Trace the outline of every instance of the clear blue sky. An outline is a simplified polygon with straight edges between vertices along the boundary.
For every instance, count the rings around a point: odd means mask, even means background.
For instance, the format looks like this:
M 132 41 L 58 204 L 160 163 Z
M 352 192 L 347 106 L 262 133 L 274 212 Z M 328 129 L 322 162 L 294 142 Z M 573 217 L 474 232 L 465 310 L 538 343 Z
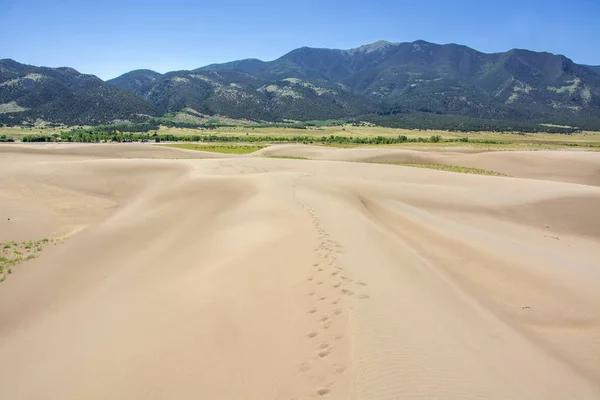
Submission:
M 600 0 L 459 0 L 453 1 L 431 0 L 362 0 L 247 1 L 243 0 L 186 1 L 182 0 L 154 1 L 76 0 L 0 0 L 0 58 L 11 58 L 23 63 L 50 66 L 67 66 L 108 79 L 134 69 L 147 68 L 162 72 L 181 69 L 193 69 L 207 64 L 251 57 L 272 60 L 295 48 L 304 46 L 336 48 L 351 48 L 379 40 L 410 41 L 421 39 L 437 43 L 460 43 L 488 53 L 520 48 L 563 54 L 580 63 L 600 65 Z

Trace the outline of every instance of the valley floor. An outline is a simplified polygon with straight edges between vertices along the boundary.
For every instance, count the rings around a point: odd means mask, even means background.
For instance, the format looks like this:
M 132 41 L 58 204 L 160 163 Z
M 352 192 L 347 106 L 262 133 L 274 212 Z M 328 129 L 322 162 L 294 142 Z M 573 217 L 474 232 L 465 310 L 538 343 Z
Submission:
M 600 265 L 600 152 L 524 152 L 460 153 L 373 148 L 343 149 L 299 145 L 271 146 L 250 155 L 228 155 L 141 144 L 0 145 L 0 243 L 48 240 L 35 258 L 15 266 L 0 287 L 0 399 L 369 399 L 600 399 Z M 385 164 L 414 162 L 481 168 L 511 177 L 473 175 Z M 17 245 L 1 251 L 16 253 Z M 310 160 L 269 157 L 304 157 Z

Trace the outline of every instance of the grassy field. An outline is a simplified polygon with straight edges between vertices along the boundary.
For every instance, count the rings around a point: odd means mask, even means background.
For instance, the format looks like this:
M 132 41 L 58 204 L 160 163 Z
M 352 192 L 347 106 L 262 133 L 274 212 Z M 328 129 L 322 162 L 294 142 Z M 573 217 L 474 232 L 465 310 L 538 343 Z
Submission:
M 267 146 L 260 145 L 229 144 L 220 145 L 210 144 L 204 144 L 187 143 L 183 144 L 166 144 L 161 146 L 164 146 L 191 150 L 202 151 L 219 153 L 230 154 L 246 154 L 253 153 Z
M 336 136 L 354 138 L 369 138 L 384 137 L 397 138 L 404 135 L 410 140 L 421 138 L 427 140 L 433 136 L 438 136 L 442 139 L 437 143 L 422 141 L 380 145 L 375 146 L 396 147 L 414 149 L 458 149 L 474 151 L 501 150 L 581 150 L 600 151 L 600 132 L 586 132 L 573 134 L 515 133 L 487 132 L 455 132 L 432 130 L 417 130 L 399 129 L 369 126 L 346 126 L 335 126 L 309 127 L 305 129 L 274 127 L 224 127 L 208 130 L 204 130 L 185 128 L 169 128 L 163 126 L 158 130 L 158 134 L 170 134 L 182 137 L 194 135 L 216 135 L 226 137 L 248 138 L 269 136 L 282 138 L 289 137 L 313 137 L 318 138 Z M 26 135 L 34 135 L 59 133 L 61 129 L 51 128 L 29 128 L 1 127 L 0 135 L 21 138 Z M 227 145 L 221 150 L 222 145 L 214 145 L 216 150 L 206 148 L 202 150 L 237 154 L 238 149 L 227 150 Z M 355 147 L 368 145 L 339 143 L 327 144 L 336 147 Z
M 561 134 L 553 134 L 531 133 L 524 134 L 492 132 L 455 132 L 431 130 L 413 130 L 366 126 L 331 126 L 326 127 L 302 129 L 282 128 L 254 128 L 238 127 L 218 128 L 210 131 L 211 134 L 223 136 L 277 136 L 284 137 L 288 136 L 327 137 L 331 136 L 354 137 L 397 137 L 403 135 L 409 138 L 429 138 L 436 135 L 441 137 L 442 143 L 404 143 L 393 146 L 413 148 L 437 148 L 441 147 L 508 150 L 515 150 L 519 149 L 530 150 L 578 148 L 593 150 L 600 150 L 600 132 L 587 132 L 569 135 Z M 198 130 L 193 129 L 160 127 L 159 133 L 168 133 L 182 136 L 199 134 Z M 469 142 L 444 142 L 444 140 L 457 140 L 468 137 Z M 332 144 L 337 147 L 356 147 L 360 145 L 342 144 Z
M 325 146 L 341 148 L 374 147 L 397 148 L 424 151 L 438 151 L 442 150 L 466 152 L 506 151 L 531 151 L 554 150 L 593 151 L 600 151 L 600 144 L 590 143 L 549 143 L 535 140 L 531 142 L 510 142 L 494 143 L 478 142 L 472 141 L 468 143 L 454 142 L 426 143 L 412 143 L 372 145 L 363 145 L 336 143 L 326 144 Z
M 12 137 L 20 138 L 27 135 L 47 135 L 58 134 L 62 131 L 67 131 L 72 128 L 52 128 L 48 127 L 44 128 L 40 127 L 29 128 L 13 127 L 0 127 L 0 136 L 4 135 Z
M 226 136 L 300 136 L 317 137 L 328 136 L 359 137 L 393 137 L 404 135 L 410 138 L 427 137 L 438 135 L 445 139 L 456 139 L 467 137 L 474 139 L 491 140 L 503 140 L 511 142 L 520 142 L 534 140 L 541 140 L 555 142 L 589 142 L 600 143 L 600 132 L 589 132 L 569 135 L 537 133 L 524 134 L 491 132 L 455 132 L 436 130 L 415 130 L 369 126 L 357 126 L 345 125 L 339 126 L 311 127 L 304 129 L 263 127 L 259 128 L 237 127 L 226 127 L 213 129 L 209 133 Z M 198 130 L 194 129 L 161 127 L 158 133 L 169 133 L 182 136 L 199 134 Z
M 508 176 L 508 175 L 492 171 L 475 168 L 471 168 L 465 167 L 448 165 L 436 164 L 427 164 L 405 163 L 381 163 L 384 164 L 395 165 L 411 167 L 432 169 L 453 172 L 472 174 L 482 175 L 497 176 Z

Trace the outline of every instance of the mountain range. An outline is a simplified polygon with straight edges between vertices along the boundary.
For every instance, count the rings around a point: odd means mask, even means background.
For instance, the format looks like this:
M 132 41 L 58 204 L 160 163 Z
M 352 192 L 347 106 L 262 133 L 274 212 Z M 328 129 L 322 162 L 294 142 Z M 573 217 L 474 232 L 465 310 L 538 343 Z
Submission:
M 108 84 L 95 76 L 82 74 L 71 68 L 53 68 L 29 66 L 8 59 L 0 60 L 0 121 L 7 124 L 39 120 L 69 124 L 94 124 L 119 120 L 137 121 L 162 114 L 159 109 L 130 92 Z
M 390 121 L 405 115 L 449 116 L 506 121 L 529 121 L 600 126 L 600 66 L 579 65 L 562 55 L 516 49 L 501 53 L 486 54 L 458 44 L 440 45 L 426 42 L 396 43 L 381 41 L 349 50 L 323 49 L 305 47 L 294 50 L 273 61 L 249 59 L 211 65 L 188 71 L 175 71 L 164 74 L 149 70 L 135 70 L 105 82 L 93 76 L 81 74 L 71 68 L 51 68 L 27 66 L 11 60 L 0 60 L 0 122 L 38 119 L 73 124 L 91 124 L 127 120 L 132 121 L 184 111 L 193 115 L 214 115 L 260 121 L 307 120 L 378 116 Z

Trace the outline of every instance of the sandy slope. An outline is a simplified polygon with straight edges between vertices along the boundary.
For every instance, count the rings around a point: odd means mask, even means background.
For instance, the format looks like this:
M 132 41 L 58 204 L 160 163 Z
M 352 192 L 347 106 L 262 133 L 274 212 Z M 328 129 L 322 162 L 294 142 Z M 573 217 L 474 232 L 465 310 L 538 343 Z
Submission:
M 506 151 L 471 153 L 466 152 L 438 151 L 421 151 L 379 147 L 346 149 L 318 146 L 294 145 L 279 145 L 266 148 L 257 153 L 270 156 L 297 156 L 320 160 L 356 161 L 369 162 L 386 162 L 453 165 L 490 170 L 506 174 L 510 176 L 585 184 L 590 185 L 600 186 L 600 152 L 536 151 Z
M 0 147 L 0 240 L 31 239 L 74 233 L 63 243 L 44 250 L 40 258 L 21 265 L 0 286 L 0 398 L 7 399 L 435 399 L 600 399 L 600 187 L 544 180 L 490 177 L 375 164 L 255 158 L 231 158 L 196 160 L 158 160 L 167 156 L 155 147 L 134 148 L 137 159 L 124 159 L 133 147 L 112 146 L 44 148 Z M 563 154 L 548 154 L 516 157 L 533 171 L 562 162 Z M 581 168 L 597 163 L 585 155 L 569 153 Z M 335 150 L 335 159 L 351 159 L 356 150 Z M 581 178 L 594 173 L 572 169 L 566 176 Z M 494 164 L 508 170 L 516 167 L 496 156 Z M 318 149 L 297 148 L 315 155 Z M 552 179 L 551 170 L 539 178 Z

